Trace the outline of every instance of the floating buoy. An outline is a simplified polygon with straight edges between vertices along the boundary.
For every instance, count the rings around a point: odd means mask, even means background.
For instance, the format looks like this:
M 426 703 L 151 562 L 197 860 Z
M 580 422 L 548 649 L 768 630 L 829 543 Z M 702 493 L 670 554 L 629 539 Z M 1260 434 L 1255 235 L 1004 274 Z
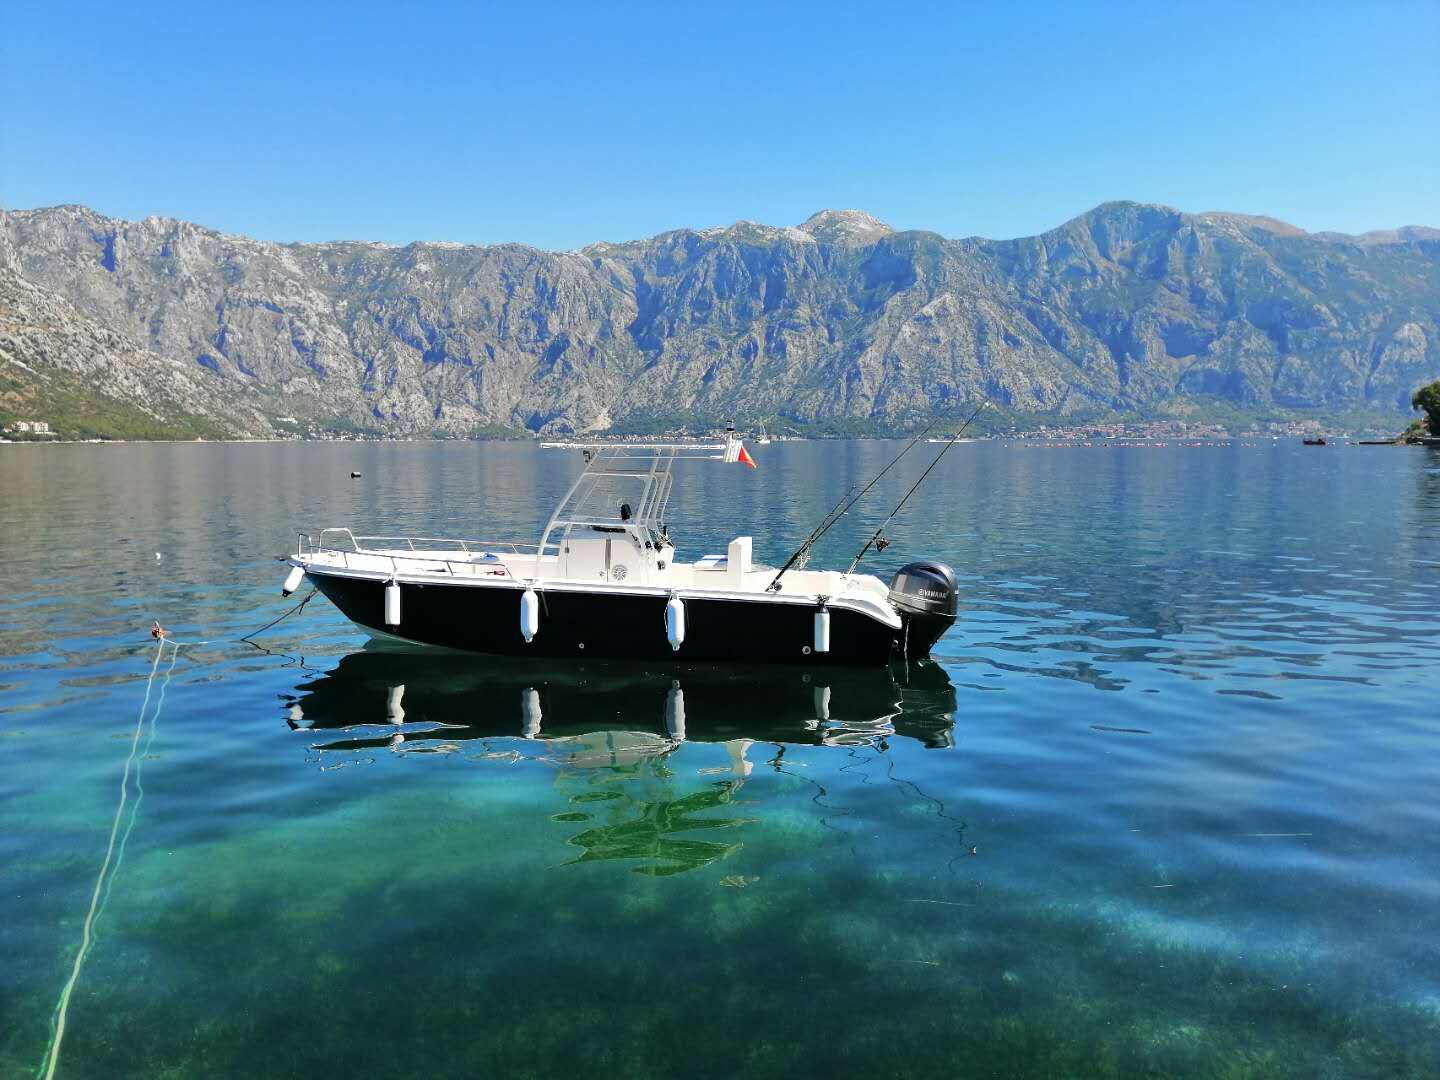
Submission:
M 685 610 L 684 603 L 677 595 L 672 595 L 666 605 L 664 614 L 665 628 L 668 641 L 673 651 L 678 651 L 685 638 L 686 628 Z
M 398 583 L 392 579 L 385 587 L 385 622 L 387 626 L 396 627 L 401 624 L 401 591 Z
M 300 585 L 304 578 L 304 572 L 303 568 L 295 565 L 287 576 L 282 587 L 282 596 L 287 597 L 293 593 Z
M 828 653 L 830 649 L 830 614 L 827 607 L 822 607 L 814 613 L 814 636 L 813 649 L 815 653 Z
M 540 611 L 539 606 L 539 599 L 535 591 L 530 588 L 526 588 L 521 597 L 520 610 L 520 629 L 526 643 L 530 643 L 538 632 Z

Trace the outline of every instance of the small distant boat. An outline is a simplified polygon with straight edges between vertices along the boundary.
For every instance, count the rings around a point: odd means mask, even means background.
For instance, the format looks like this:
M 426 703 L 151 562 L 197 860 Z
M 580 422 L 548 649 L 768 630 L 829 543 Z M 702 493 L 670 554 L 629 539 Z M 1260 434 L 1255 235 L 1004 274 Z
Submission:
M 1310 446 L 1324 446 L 1328 445 L 1327 440 L 1323 437 L 1317 437 L 1315 438 L 1306 438 L 1302 439 L 1303 445 Z
M 953 439 L 943 436 L 941 437 L 927 437 L 925 441 L 929 443 L 951 443 L 952 441 L 956 444 L 965 443 L 972 443 L 982 441 L 976 437 L 972 437 Z
M 772 440 L 766 431 L 763 424 L 761 423 L 758 436 L 756 440 L 757 445 L 770 445 Z

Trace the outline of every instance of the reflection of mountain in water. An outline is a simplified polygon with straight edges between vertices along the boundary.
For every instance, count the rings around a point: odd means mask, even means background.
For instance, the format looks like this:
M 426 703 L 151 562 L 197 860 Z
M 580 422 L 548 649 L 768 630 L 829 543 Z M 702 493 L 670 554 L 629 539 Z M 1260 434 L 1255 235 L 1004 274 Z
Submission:
M 632 663 L 598 662 L 567 666 L 427 651 L 372 647 L 346 656 L 333 671 L 300 686 L 287 704 L 292 728 L 344 731 L 346 738 L 314 743 L 315 750 L 435 749 L 465 740 L 511 736 L 544 740 L 571 766 L 619 764 L 670 751 L 682 741 L 835 744 L 873 743 L 895 734 L 916 739 L 931 747 L 950 746 L 956 695 L 946 673 L 932 662 L 869 670 L 675 666 L 660 669 Z
M 539 759 L 556 769 L 556 788 L 569 805 L 551 820 L 583 826 L 568 842 L 582 851 L 569 864 L 614 860 L 634 862 L 634 872 L 659 878 L 708 866 L 739 848 L 728 832 L 749 820 L 724 814 L 760 759 L 779 771 L 787 744 L 885 748 L 893 736 L 911 737 L 931 747 L 950 746 L 956 695 L 944 670 L 930 663 L 888 669 L 668 668 L 662 671 L 631 663 L 603 662 L 557 669 L 555 665 L 377 646 L 349 655 L 333 671 L 301 686 L 287 702 L 292 729 L 337 734 L 309 745 L 323 760 L 365 758 L 382 749 L 399 754 L 457 752 L 467 740 L 477 741 L 481 759 Z M 699 790 L 682 792 L 669 758 L 685 742 L 723 743 L 729 761 L 701 771 L 711 776 Z

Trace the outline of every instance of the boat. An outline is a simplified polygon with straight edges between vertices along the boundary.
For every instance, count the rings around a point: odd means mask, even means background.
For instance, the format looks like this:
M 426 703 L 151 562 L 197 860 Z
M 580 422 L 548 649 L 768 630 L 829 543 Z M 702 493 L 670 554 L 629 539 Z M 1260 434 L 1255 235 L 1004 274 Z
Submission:
M 967 443 L 973 443 L 981 441 L 979 437 L 955 438 L 942 436 L 940 437 L 928 437 L 924 440 L 928 443 L 941 443 L 951 445 Z
M 1302 438 L 1303 445 L 1310 446 L 1324 446 L 1328 445 L 1327 440 L 1323 437 L 1308 438 Z
M 772 440 L 766 431 L 763 423 L 760 427 L 759 435 L 756 440 L 757 445 L 770 445 Z
M 299 534 L 282 592 L 288 596 L 307 579 L 353 623 L 373 635 L 499 656 L 812 664 L 822 666 L 873 665 L 924 659 L 955 620 L 958 593 L 953 569 L 937 561 L 911 561 L 886 581 L 855 570 L 860 555 L 845 572 L 806 568 L 810 545 L 841 515 L 834 511 L 780 570 L 754 561 L 752 536 L 735 536 L 722 553 L 680 562 L 667 513 L 678 463 L 704 461 L 755 465 L 737 435 L 720 442 L 642 442 L 542 443 L 542 448 L 579 453 L 585 465 L 532 544 L 449 538 L 357 536 L 346 526 Z M 878 531 L 871 543 L 884 548 Z

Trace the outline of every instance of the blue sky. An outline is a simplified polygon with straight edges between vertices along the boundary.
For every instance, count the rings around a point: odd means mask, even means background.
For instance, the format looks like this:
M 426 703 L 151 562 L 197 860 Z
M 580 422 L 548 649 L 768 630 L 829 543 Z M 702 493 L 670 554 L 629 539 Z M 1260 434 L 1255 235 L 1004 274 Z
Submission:
M 0 204 L 11 209 L 77 201 L 118 217 L 172 216 L 271 240 L 518 241 L 558 249 L 746 218 L 789 225 L 824 207 L 861 207 L 900 227 L 996 237 L 1035 234 L 1110 198 L 1269 214 L 1307 228 L 1351 231 L 1440 221 L 1440 2 L 1329 3 L 824 5 L 438 4 L 80 4 L 0 0 Z

